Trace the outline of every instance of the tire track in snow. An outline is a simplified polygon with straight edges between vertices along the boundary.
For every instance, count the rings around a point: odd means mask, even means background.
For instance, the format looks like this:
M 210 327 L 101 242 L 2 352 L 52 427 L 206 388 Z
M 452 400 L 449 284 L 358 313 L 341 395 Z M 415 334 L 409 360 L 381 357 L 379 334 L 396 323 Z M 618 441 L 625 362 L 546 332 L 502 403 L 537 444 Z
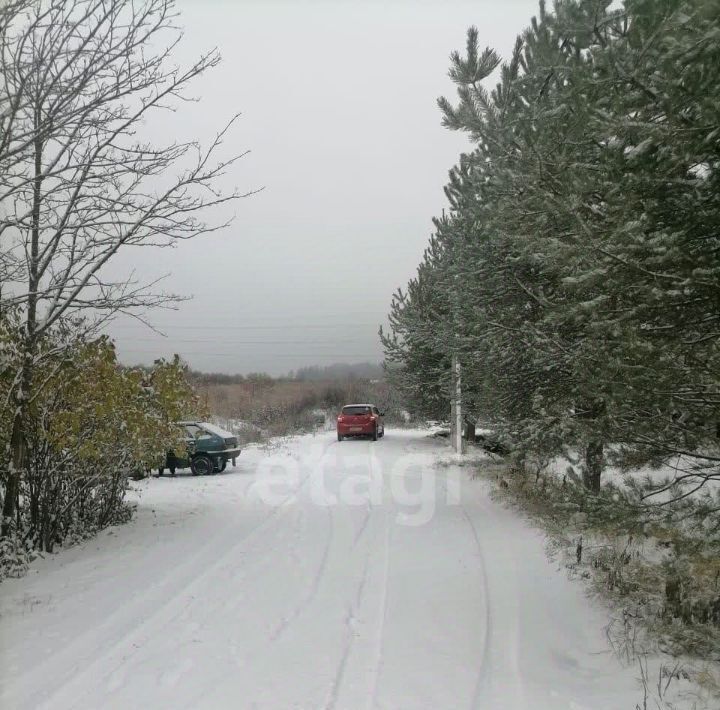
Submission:
M 360 582 L 356 590 L 354 604 L 351 602 L 348 606 L 345 620 L 346 636 L 342 654 L 332 683 L 328 693 L 328 698 L 323 706 L 324 710 L 332 710 L 336 707 L 351 650 L 356 636 L 354 628 L 358 613 L 364 598 L 364 594 L 367 582 L 370 554 L 370 550 L 366 555 Z
M 269 635 L 271 643 L 277 641 L 312 602 L 318 592 L 321 580 L 325 573 L 327 568 L 330 550 L 334 537 L 334 530 L 335 524 L 333 514 L 330 506 L 326 506 L 328 518 L 328 534 L 325 539 L 325 543 L 320 563 L 313 577 L 309 590 L 299 603 L 286 618 L 282 618 Z M 327 455 L 330 448 L 341 443 L 335 440 L 331 440 L 324 444 L 318 462 L 323 460 Z M 313 475 L 312 470 L 307 478 Z
M 369 543 L 365 556 L 362 573 L 354 595 L 354 600 L 348 604 L 344 620 L 345 630 L 345 640 L 343 644 L 342 651 L 323 709 L 332 710 L 336 708 L 346 671 L 348 661 L 357 636 L 355 629 L 358 615 L 364 600 L 369 573 L 370 560 L 372 555 L 372 547 Z M 355 551 L 360 540 L 368 528 L 375 507 L 370 498 L 367 503 L 363 520 L 360 526 L 353 535 L 350 551 Z M 368 444 L 366 448 L 367 454 L 367 464 L 371 486 L 375 469 L 372 445 Z M 385 600 L 383 596 L 382 611 L 385 614 Z M 384 579 L 387 580 L 387 570 L 385 565 Z M 385 581 L 384 587 L 388 586 Z
M 492 629 L 492 617 L 490 601 L 490 594 L 486 563 L 483 549 L 477 529 L 470 515 L 461 501 L 459 505 L 464 520 L 470 529 L 477 551 L 480 571 L 482 579 L 482 588 L 484 608 L 484 630 L 483 647 L 472 698 L 470 706 L 471 710 L 484 707 L 481 705 L 483 692 L 487 687 L 490 677 Z M 449 489 L 446 477 L 436 476 L 436 480 L 441 482 L 446 496 L 445 501 L 449 500 Z
M 374 655 L 374 663 L 369 698 L 370 708 L 376 708 L 378 703 L 379 680 L 383 665 L 384 643 L 384 636 L 387 614 L 390 556 L 391 524 L 390 514 L 386 514 L 384 544 L 383 543 L 384 559 L 379 624 L 376 632 L 377 637 Z
M 334 536 L 334 520 L 331 509 L 327 507 L 329 532 L 326 538 L 320 563 L 313 577 L 309 590 L 289 615 L 285 618 L 281 619 L 280 623 L 270 632 L 269 637 L 272 642 L 278 640 L 312 602 L 317 595 L 321 580 L 327 569 L 330 550 Z
M 327 505 L 326 509 L 329 523 L 328 527 L 329 532 L 326 537 L 320 564 L 314 576 L 308 592 L 288 616 L 280 621 L 270 634 L 270 641 L 276 642 L 312 602 L 317 595 L 321 580 L 327 569 L 330 550 L 334 537 L 335 522 L 331 506 Z M 323 459 L 327 454 L 330 448 L 339 444 L 340 442 L 332 440 L 325 445 L 319 460 Z M 368 513 L 363 523 L 360 533 L 355 535 L 352 546 L 354 548 L 360 536 L 369 522 L 370 514 Z M 372 459 L 372 451 L 368 450 L 368 467 L 372 475 L 373 466 Z
M 353 633 L 352 626 L 355 619 L 353 612 L 352 606 L 348 606 L 347 613 L 345 619 L 345 625 L 348 630 L 340 661 L 338 666 L 330 689 L 328 698 L 323 707 L 324 710 L 333 710 L 337 702 L 340 688 L 353 642 Z
M 337 706 L 348 662 L 356 637 L 355 626 L 357 622 L 357 616 L 363 603 L 369 574 L 369 565 L 372 554 L 372 545 L 368 544 L 361 577 L 355 595 L 355 600 L 348 605 L 344 622 L 346 630 L 345 638 L 340 659 L 324 705 L 322 710 L 334 710 Z M 363 519 L 352 538 L 351 551 L 354 551 L 368 528 L 375 509 L 370 492 Z M 383 617 L 386 612 L 386 594 L 388 570 L 388 548 L 387 533 L 390 527 L 386 526 L 385 546 L 385 560 L 383 576 L 383 587 L 381 609 Z M 367 463 L 371 488 L 375 469 L 372 444 L 366 447 L 367 453 Z M 374 674 L 378 672 L 376 668 Z M 384 627 L 384 618 L 382 623 Z
M 477 547 L 483 583 L 483 591 L 485 602 L 485 632 L 483 652 L 471 708 L 486 708 L 488 701 L 494 702 L 498 699 L 492 695 L 489 699 L 482 694 L 492 691 L 490 670 L 500 673 L 506 680 L 510 676 L 513 680 L 508 684 L 513 690 L 512 700 L 505 692 L 502 697 L 514 707 L 530 707 L 523 677 L 518 666 L 519 634 L 519 601 L 515 585 L 503 590 L 502 609 L 496 610 L 496 617 L 499 613 L 500 627 L 498 635 L 502 638 L 501 659 L 494 657 L 493 648 L 493 635 L 498 630 L 497 623 L 493 623 L 493 607 L 491 602 L 490 583 L 488 573 L 488 566 L 479 533 L 468 510 L 460 503 L 463 516 L 470 528 Z M 490 506 L 494 505 L 486 491 L 484 502 Z
M 471 709 L 481 708 L 482 693 L 487 687 L 490 676 L 492 626 L 489 585 L 485 560 L 481 542 L 475 525 L 465 507 L 460 504 L 463 516 L 471 530 L 477 549 L 483 583 L 484 611 L 485 622 L 483 648 L 471 703 Z
M 362 522 L 355 534 L 353 538 L 352 545 L 352 549 L 356 549 L 355 548 L 360 539 L 364 534 L 368 526 L 370 519 L 372 515 L 373 505 L 369 502 L 366 508 L 365 514 Z
M 353 551 L 364 534 L 368 526 L 374 507 L 372 499 L 372 491 L 375 469 L 373 458 L 373 449 L 368 449 L 368 456 L 369 484 L 368 499 L 363 519 L 353 538 L 352 545 Z M 381 479 L 381 498 L 382 496 L 382 485 L 383 483 Z

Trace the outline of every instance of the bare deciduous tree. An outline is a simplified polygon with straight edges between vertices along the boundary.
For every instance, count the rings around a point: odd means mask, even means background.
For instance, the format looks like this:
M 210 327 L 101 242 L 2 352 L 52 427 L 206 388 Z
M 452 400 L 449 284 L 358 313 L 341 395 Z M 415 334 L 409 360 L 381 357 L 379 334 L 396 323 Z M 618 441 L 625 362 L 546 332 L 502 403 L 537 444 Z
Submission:
M 18 367 L 6 406 L 11 407 L 13 424 L 5 478 L 3 535 L 15 510 L 17 490 L 26 462 L 28 411 L 43 364 L 39 342 L 62 321 L 85 315 L 84 326 L 91 329 L 118 312 L 136 312 L 172 299 L 149 284 L 109 277 L 106 266 L 121 249 L 140 246 L 164 246 L 227 226 L 225 222 L 209 223 L 203 219 L 208 210 L 241 197 L 237 192 L 225 193 L 218 188 L 218 179 L 243 155 L 216 157 L 235 115 L 205 149 L 195 142 L 172 142 L 158 146 L 141 139 L 140 133 L 151 114 L 172 110 L 190 98 L 186 92 L 191 82 L 220 62 L 216 50 L 202 56 L 187 69 L 172 65 L 172 55 L 182 37 L 173 0 L 17 0 L 6 5 L 0 18 L 0 262 L 4 283 L 0 307 L 19 309 L 23 324 Z

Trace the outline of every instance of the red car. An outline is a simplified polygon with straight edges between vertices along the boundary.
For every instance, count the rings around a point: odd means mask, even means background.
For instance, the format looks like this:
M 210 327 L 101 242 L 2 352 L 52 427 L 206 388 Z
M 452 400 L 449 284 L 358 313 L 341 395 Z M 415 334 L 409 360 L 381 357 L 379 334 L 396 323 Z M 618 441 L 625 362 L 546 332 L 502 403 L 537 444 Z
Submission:
M 352 404 L 344 406 L 337 420 L 337 430 L 338 442 L 349 436 L 370 436 L 375 441 L 384 435 L 383 413 L 379 411 L 377 407 L 371 404 Z

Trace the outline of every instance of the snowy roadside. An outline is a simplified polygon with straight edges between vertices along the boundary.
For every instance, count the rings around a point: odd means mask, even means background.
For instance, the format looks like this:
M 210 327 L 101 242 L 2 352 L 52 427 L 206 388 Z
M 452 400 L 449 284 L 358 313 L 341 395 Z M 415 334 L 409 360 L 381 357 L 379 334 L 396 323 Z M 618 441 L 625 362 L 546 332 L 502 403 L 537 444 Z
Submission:
M 671 465 L 628 472 L 609 466 L 601 496 L 587 496 L 581 486 L 571 484 L 573 460 L 558 458 L 539 469 L 519 471 L 497 457 L 478 466 L 479 475 L 493 482 L 493 497 L 520 511 L 547 534 L 547 552 L 570 577 L 579 581 L 599 603 L 609 603 L 612 610 L 606 633 L 622 662 L 634 664 L 645 688 L 650 706 L 665 709 L 681 707 L 712 708 L 720 706 L 720 633 L 716 620 L 720 609 L 720 563 L 714 546 L 699 526 L 654 515 L 639 524 L 637 515 L 629 516 L 624 493 L 640 481 L 662 481 L 677 475 L 677 468 Z M 704 492 L 691 498 L 697 503 Z M 712 496 L 712 484 L 706 488 Z

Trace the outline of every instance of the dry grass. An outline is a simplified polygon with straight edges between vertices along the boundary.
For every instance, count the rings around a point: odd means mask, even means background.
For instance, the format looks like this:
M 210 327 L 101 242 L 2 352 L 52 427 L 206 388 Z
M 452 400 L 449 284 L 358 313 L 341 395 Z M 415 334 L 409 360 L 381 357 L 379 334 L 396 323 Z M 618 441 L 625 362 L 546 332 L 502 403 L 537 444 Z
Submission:
M 261 431 L 272 437 L 310 430 L 318 425 L 319 411 L 332 416 L 345 404 L 352 402 L 373 402 L 386 411 L 387 421 L 391 422 L 400 415 L 392 406 L 389 386 L 385 382 L 355 381 L 307 381 L 275 380 L 268 378 L 255 381 L 249 381 L 233 384 L 201 384 L 196 387 L 204 403 L 214 416 L 227 420 L 238 420 L 247 423 L 258 429 L 248 429 L 249 440 L 260 440 Z

